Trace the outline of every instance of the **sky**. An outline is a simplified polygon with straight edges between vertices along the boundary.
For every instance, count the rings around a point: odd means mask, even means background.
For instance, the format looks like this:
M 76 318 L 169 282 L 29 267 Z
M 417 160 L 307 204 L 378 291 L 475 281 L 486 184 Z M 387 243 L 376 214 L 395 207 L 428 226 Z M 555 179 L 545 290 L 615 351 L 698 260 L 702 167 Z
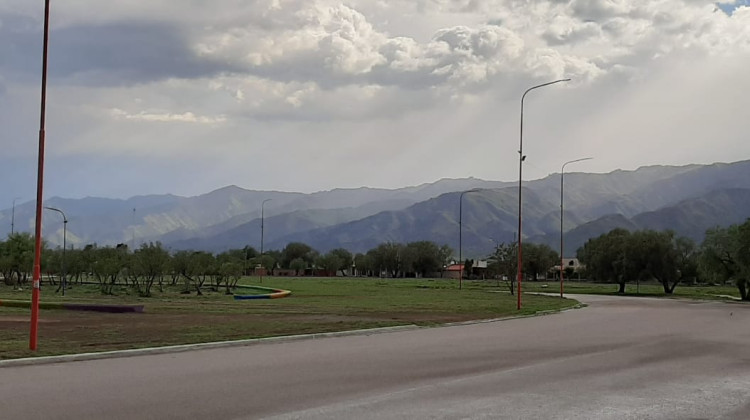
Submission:
M 309 192 L 363 186 L 392 188 L 463 177 L 510 181 L 518 179 L 520 98 L 528 87 L 563 78 L 572 79 L 528 93 L 524 108 L 524 179 L 536 179 L 559 171 L 563 162 L 583 157 L 595 159 L 568 166 L 566 171 L 604 172 L 650 165 L 731 162 L 750 158 L 747 118 L 750 107 L 750 7 L 747 0 L 719 3 L 696 0 L 212 0 L 69 0 L 52 2 L 51 17 L 44 196 L 125 198 L 145 194 L 197 195 L 231 184 L 249 189 Z M 0 209 L 35 198 L 36 187 L 42 43 L 43 0 L 1 0 L 0 13 Z

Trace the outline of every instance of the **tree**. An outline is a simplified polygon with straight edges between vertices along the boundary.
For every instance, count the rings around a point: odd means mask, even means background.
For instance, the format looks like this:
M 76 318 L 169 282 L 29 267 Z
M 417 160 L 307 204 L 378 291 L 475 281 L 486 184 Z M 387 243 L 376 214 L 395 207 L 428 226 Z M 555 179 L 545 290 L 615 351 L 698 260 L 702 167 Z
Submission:
M 234 288 L 245 270 L 246 262 L 245 258 L 246 254 L 245 250 L 241 249 L 236 249 L 223 252 L 216 256 L 217 265 L 218 269 L 215 278 L 216 282 L 214 287 L 217 291 L 223 281 L 225 284 L 226 290 L 226 294 L 232 294 L 230 289 Z
M 255 258 L 258 254 L 254 248 L 250 246 L 245 246 L 244 248 L 238 249 L 231 249 L 216 256 L 222 265 L 227 262 L 240 263 L 243 274 L 247 274 L 251 259 Z
M 141 245 L 140 249 L 136 250 L 133 255 L 133 272 L 134 286 L 141 297 L 151 297 L 151 289 L 156 279 L 159 279 L 159 283 L 160 291 L 163 291 L 162 278 L 169 264 L 170 258 L 169 254 L 162 246 L 160 242 L 149 242 Z
M 219 267 L 216 286 L 219 287 L 222 281 L 224 282 L 227 295 L 232 294 L 231 290 L 235 288 L 242 275 L 243 269 L 242 263 L 235 260 L 220 262 Z
M 262 256 L 257 258 L 258 263 L 269 273 L 273 274 L 273 270 L 276 266 L 277 262 L 273 255 L 265 254 Z
M 360 273 L 367 276 L 371 275 L 374 268 L 373 263 L 372 255 L 359 253 L 354 256 L 354 264 L 356 272 Z
M 244 255 L 244 259 L 248 260 L 257 256 L 258 255 L 258 251 L 253 247 L 248 245 L 249 246 L 245 246 L 242 250 Z
M 62 252 L 59 248 L 57 249 L 50 249 L 45 253 L 47 265 L 46 263 L 47 268 L 46 272 L 49 280 L 51 284 L 56 284 L 56 281 L 54 280 L 55 276 L 62 278 Z
M 468 277 L 471 275 L 472 269 L 474 265 L 474 260 L 472 259 L 466 259 L 463 263 L 462 277 Z
M 525 243 L 523 247 L 523 270 L 527 275 L 531 275 L 532 279 L 536 280 L 540 274 L 546 274 L 548 270 L 560 261 L 559 254 L 546 244 Z
M 586 265 L 588 275 L 594 280 L 608 282 L 616 282 L 619 286 L 618 293 L 624 293 L 627 280 L 628 256 L 626 252 L 627 239 L 629 238 L 630 232 L 624 229 L 618 228 L 596 238 L 589 239 L 577 252 L 577 256 L 581 263 Z
M 0 270 L 3 273 L 6 284 L 13 284 L 15 277 L 15 284 L 19 287 L 26 282 L 33 268 L 34 258 L 34 237 L 25 232 L 19 232 L 8 236 L 1 250 L 0 259 Z M 44 242 L 41 247 L 46 248 Z
M 299 275 L 300 271 L 304 271 L 307 267 L 307 262 L 301 258 L 297 258 L 293 260 L 292 260 L 290 264 L 290 269 L 296 270 L 295 271 L 295 276 Z
M 625 283 L 633 279 L 654 279 L 661 283 L 665 294 L 672 294 L 676 286 L 685 278 L 696 275 L 697 269 L 695 245 L 689 239 L 675 236 L 674 232 L 646 230 L 631 232 L 621 229 L 616 229 L 597 238 L 589 240 L 579 252 L 578 256 L 582 263 L 586 264 L 588 273 L 594 280 L 615 281 L 620 285 L 619 293 L 624 293 Z
M 338 248 L 329 252 L 337 257 L 338 257 L 341 262 L 339 269 L 341 272 L 342 276 L 346 276 L 345 270 L 351 267 L 351 265 L 353 262 L 353 257 L 351 253 L 347 250 L 343 248 Z
M 750 301 L 750 247 L 750 219 L 741 225 L 733 225 L 726 228 L 718 228 L 707 231 L 706 236 L 701 247 L 701 253 L 699 263 L 699 269 L 705 276 L 718 278 L 724 281 L 733 280 L 739 291 L 741 299 L 745 301 Z
M 696 263 L 695 245 L 691 240 L 682 237 L 676 238 L 673 231 L 658 232 L 651 230 L 636 231 L 629 237 L 630 272 L 641 278 L 653 278 L 661 283 L 666 294 L 672 294 L 676 286 L 687 276 L 694 272 Z
M 392 278 L 397 276 L 399 269 L 399 255 L 402 247 L 398 243 L 387 242 L 379 245 L 375 248 L 367 252 L 373 258 L 373 265 L 379 273 L 385 270 Z
M 128 264 L 129 257 L 126 248 L 115 248 L 109 247 L 99 248 L 94 245 L 86 247 L 86 255 L 92 259 L 91 270 L 99 284 L 102 294 L 111 295 L 119 277 Z
M 514 294 L 514 289 L 517 271 L 517 243 L 508 244 L 502 243 L 496 246 L 492 255 L 490 256 L 491 262 L 488 267 L 488 269 L 493 275 L 503 279 L 512 295 Z
M 82 281 L 82 275 L 84 274 L 85 268 L 82 256 L 82 250 L 78 249 L 69 249 L 66 254 L 66 277 L 68 280 L 68 284 L 74 283 L 78 283 Z
M 217 271 L 215 267 L 216 263 L 215 257 L 211 253 L 200 251 L 192 253 L 189 258 L 189 267 L 187 271 L 192 274 L 192 277 L 187 279 L 192 283 L 194 283 L 197 294 L 202 295 L 201 288 L 207 279 L 209 279 Z
M 313 248 L 306 244 L 299 242 L 290 242 L 284 249 L 281 254 L 281 265 L 285 268 L 290 268 L 291 261 L 297 258 L 301 258 L 308 263 L 312 263 L 317 256 L 317 252 Z
M 190 284 L 193 280 L 197 267 L 192 263 L 192 259 L 193 253 L 189 251 L 178 251 L 173 256 L 171 260 L 171 270 L 176 276 L 173 281 L 175 284 L 180 276 L 184 279 L 185 289 L 182 293 L 189 294 Z
M 430 241 L 418 241 L 409 243 L 406 245 L 405 249 L 411 258 L 410 264 L 412 269 L 424 277 L 430 273 L 434 273 L 442 270 L 445 262 L 445 255 L 450 249 L 445 244 L 442 248 Z
M 339 270 L 343 263 L 339 257 L 333 253 L 329 251 L 327 254 L 317 257 L 315 263 L 316 267 L 323 269 L 328 276 L 332 274 L 335 276 L 337 271 Z
M 686 280 L 692 279 L 694 282 L 698 277 L 698 262 L 700 253 L 698 247 L 691 239 L 684 237 L 677 237 L 674 243 L 676 254 L 678 268 L 681 274 L 681 279 Z
M 438 252 L 438 256 L 441 274 L 441 278 L 443 269 L 449 265 L 451 261 L 453 253 L 453 249 L 451 249 L 448 245 L 444 244 L 440 248 Z

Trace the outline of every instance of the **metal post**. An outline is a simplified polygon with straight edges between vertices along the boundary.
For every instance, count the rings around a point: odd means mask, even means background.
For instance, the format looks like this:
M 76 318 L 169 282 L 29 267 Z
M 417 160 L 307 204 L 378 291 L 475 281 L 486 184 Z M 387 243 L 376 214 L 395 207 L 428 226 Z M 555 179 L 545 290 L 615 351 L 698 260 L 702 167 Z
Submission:
M 135 220 L 136 218 L 136 208 L 132 208 L 132 215 L 131 222 L 132 226 L 131 239 L 131 248 L 132 248 L 131 252 L 135 252 L 136 248 L 135 242 L 136 230 Z
M 462 256 L 462 201 L 464 194 L 473 192 L 477 192 L 482 189 L 474 188 L 476 189 L 467 190 L 460 193 L 459 204 L 459 258 L 460 262 L 459 289 L 460 291 L 462 288 L 462 280 L 463 276 L 464 262 Z
M 67 225 L 68 221 L 65 214 L 62 210 L 56 208 L 50 207 L 43 207 L 46 209 L 57 212 L 61 214 L 63 218 L 64 230 L 63 236 L 62 269 L 62 278 L 61 282 L 62 296 L 65 296 L 66 282 L 66 269 L 65 264 L 66 242 L 66 237 Z
M 261 248 L 260 257 L 261 265 L 260 280 L 261 284 L 263 280 L 263 271 L 264 267 L 263 266 L 264 244 L 264 209 L 265 203 L 273 199 L 266 199 L 262 202 L 261 211 Z
M 522 96 L 521 101 L 520 124 L 519 155 L 519 167 L 518 208 L 518 238 L 517 287 L 517 309 L 520 310 L 522 306 L 522 300 L 521 296 L 522 292 L 522 167 L 525 157 L 523 154 L 523 113 L 525 96 L 531 91 L 546 86 L 571 80 L 569 79 L 561 79 L 550 82 L 534 86 L 526 90 Z
M 12 209 L 11 228 L 11 235 L 15 234 L 14 233 L 14 229 L 15 211 L 15 204 L 18 199 L 20 199 L 20 197 L 17 197 L 13 199 Z
M 560 271 L 560 297 L 563 298 L 564 292 L 563 278 L 564 274 L 564 232 L 563 228 L 564 206 L 563 196 L 564 182 L 564 174 L 565 166 L 572 163 L 594 159 L 590 157 L 568 161 L 564 163 L 561 168 L 560 209 L 560 256 L 561 260 Z
M 40 292 L 42 228 L 42 213 L 44 162 L 45 136 L 46 96 L 49 27 L 50 0 L 45 0 L 45 10 L 43 43 L 42 76 L 40 118 L 37 184 L 35 224 L 35 249 L 32 279 L 32 296 L 30 330 L 30 350 L 36 351 L 37 347 L 38 324 Z

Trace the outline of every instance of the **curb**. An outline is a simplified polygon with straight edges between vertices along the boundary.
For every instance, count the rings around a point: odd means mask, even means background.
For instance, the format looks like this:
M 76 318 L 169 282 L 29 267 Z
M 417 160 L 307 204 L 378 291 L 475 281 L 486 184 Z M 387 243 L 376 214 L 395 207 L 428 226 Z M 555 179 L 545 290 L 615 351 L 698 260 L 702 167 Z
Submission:
M 314 339 L 360 335 L 369 335 L 418 329 L 424 328 L 413 324 L 408 325 L 357 330 L 272 337 L 227 341 L 178 345 L 122 350 L 50 356 L 34 357 L 4 360 L 0 360 L 0 368 L 60 363 L 115 358 L 122 358 L 146 355 L 153 355 L 222 348 L 237 347 Z
M 407 325 L 366 329 L 272 337 L 227 341 L 166 346 L 146 348 L 62 355 L 22 358 L 18 359 L 0 360 L 0 369 L 5 368 L 96 360 L 176 353 L 191 351 L 269 344 L 327 338 L 353 336 L 366 336 L 387 333 L 433 328 L 463 326 L 513 320 L 555 314 L 586 307 L 586 304 L 580 303 L 572 307 L 559 310 L 540 311 L 533 314 L 512 316 L 502 318 L 484 319 L 441 324 L 431 326 Z

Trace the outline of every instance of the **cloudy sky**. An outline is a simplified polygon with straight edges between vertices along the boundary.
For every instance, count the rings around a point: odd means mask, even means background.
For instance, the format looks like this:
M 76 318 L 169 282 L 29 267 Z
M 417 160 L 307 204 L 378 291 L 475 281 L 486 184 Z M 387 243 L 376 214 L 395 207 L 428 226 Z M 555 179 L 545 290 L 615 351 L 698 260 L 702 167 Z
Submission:
M 128 196 L 153 193 L 200 194 L 232 183 L 245 188 L 311 192 L 339 187 L 397 187 L 466 176 L 498 180 L 517 180 L 519 102 L 525 88 L 567 76 L 573 81 L 537 90 L 527 96 L 525 109 L 524 178 L 533 179 L 555 173 L 564 161 L 591 155 L 595 160 L 578 164 L 575 171 L 604 172 L 647 165 L 725 162 L 750 159 L 749 123 L 750 8 L 747 0 L 722 3 L 696 0 L 247 0 L 61 0 L 52 2 L 45 197 Z M 14 197 L 31 200 L 35 193 L 43 8 L 43 0 L 1 0 L 0 13 L 0 208 L 8 208 Z

